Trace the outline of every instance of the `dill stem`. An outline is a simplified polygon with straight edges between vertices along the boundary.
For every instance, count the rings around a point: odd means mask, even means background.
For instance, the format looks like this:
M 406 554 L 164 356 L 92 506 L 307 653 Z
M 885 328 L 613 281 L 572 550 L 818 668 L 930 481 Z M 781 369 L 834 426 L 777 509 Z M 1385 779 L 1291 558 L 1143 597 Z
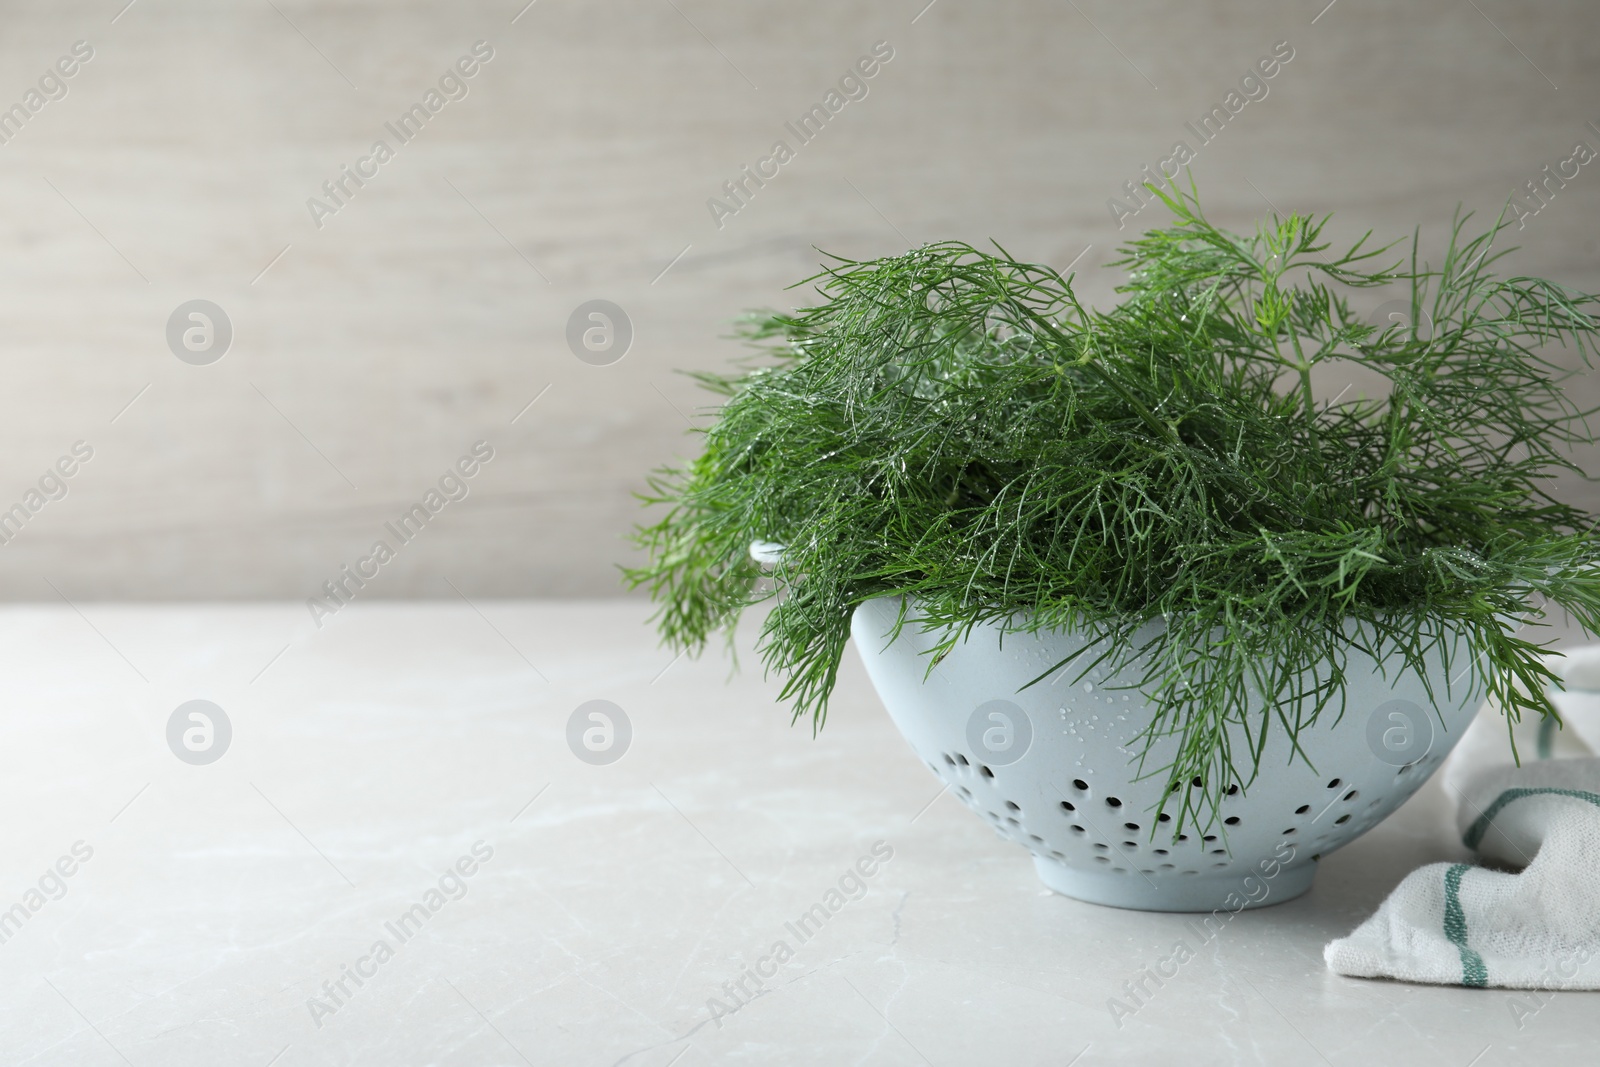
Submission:
M 1304 407 L 1307 432 L 1313 449 L 1320 451 L 1317 429 L 1318 420 L 1311 380 L 1311 362 L 1305 358 L 1297 331 L 1290 315 L 1286 320 L 1289 336 L 1296 355 L 1296 361 L 1290 364 L 1297 372 L 1302 401 Z

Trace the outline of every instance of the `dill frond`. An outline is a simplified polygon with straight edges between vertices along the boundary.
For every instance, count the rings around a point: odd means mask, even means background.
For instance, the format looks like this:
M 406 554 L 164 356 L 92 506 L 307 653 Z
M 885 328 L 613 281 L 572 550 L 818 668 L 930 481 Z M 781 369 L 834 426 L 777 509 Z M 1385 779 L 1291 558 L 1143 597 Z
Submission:
M 1123 301 L 1108 312 L 1084 307 L 1057 271 L 952 241 L 869 262 L 837 259 L 811 280 L 821 301 L 791 313 L 750 316 L 738 332 L 764 352 L 732 373 L 696 376 L 725 399 L 696 459 L 655 473 L 644 500 L 666 510 L 634 533 L 649 562 L 624 574 L 660 604 L 655 621 L 669 645 L 696 653 L 748 607 L 776 599 L 764 622 L 759 651 L 798 719 L 822 726 L 856 605 L 877 596 L 911 597 L 947 652 L 981 621 L 1021 632 L 1063 627 L 1110 639 L 1109 669 L 1144 663 L 1139 688 L 1153 709 L 1141 739 L 1178 738 L 1175 761 L 1146 771 L 1207 788 L 1178 791 L 1185 818 L 1210 823 L 1228 785 L 1250 786 L 1269 730 L 1298 731 L 1343 707 L 1345 658 L 1356 643 L 1418 673 L 1444 635 L 1463 635 L 1473 680 L 1516 721 L 1524 712 L 1555 716 L 1542 684 L 1553 677 L 1520 627 L 1559 607 L 1591 634 L 1600 632 L 1600 550 L 1589 533 L 1596 520 L 1549 495 L 1551 480 L 1592 437 L 1548 351 L 1571 345 L 1588 365 L 1596 342 L 1599 299 L 1539 278 L 1494 276 L 1503 221 L 1472 237 L 1458 211 L 1441 267 L 1398 262 L 1365 238 L 1340 251 L 1323 235 L 1328 217 L 1275 216 L 1244 237 L 1208 223 L 1192 187 L 1165 199 L 1174 221 L 1125 245 Z M 1368 324 L 1349 302 L 1351 290 L 1400 285 L 1424 330 Z M 1312 368 L 1337 361 L 1382 376 L 1386 396 L 1317 397 Z M 1273 711 L 1248 722 L 1249 751 L 1230 749 L 1225 726 L 1243 721 L 1249 696 Z M 787 546 L 770 582 L 748 553 L 754 540 Z M 1163 619 L 1158 638 L 1136 645 L 1134 631 Z

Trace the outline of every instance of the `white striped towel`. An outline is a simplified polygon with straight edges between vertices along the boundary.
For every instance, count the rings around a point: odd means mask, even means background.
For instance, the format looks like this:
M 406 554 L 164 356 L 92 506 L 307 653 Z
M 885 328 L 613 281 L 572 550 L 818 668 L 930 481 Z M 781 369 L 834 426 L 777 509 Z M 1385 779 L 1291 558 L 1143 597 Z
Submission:
M 1457 803 L 1456 828 L 1465 844 L 1487 862 L 1514 872 L 1467 864 L 1432 863 L 1409 874 L 1368 920 L 1350 935 L 1325 946 L 1326 965 L 1339 974 L 1441 984 L 1536 989 L 1600 989 L 1600 757 L 1600 647 L 1588 647 L 1550 659 L 1551 669 L 1564 679 L 1565 690 L 1550 693 L 1566 726 L 1557 730 L 1553 721 L 1524 721 L 1513 730 L 1523 766 L 1512 764 L 1504 719 L 1497 706 L 1484 707 L 1440 774 L 1446 791 Z

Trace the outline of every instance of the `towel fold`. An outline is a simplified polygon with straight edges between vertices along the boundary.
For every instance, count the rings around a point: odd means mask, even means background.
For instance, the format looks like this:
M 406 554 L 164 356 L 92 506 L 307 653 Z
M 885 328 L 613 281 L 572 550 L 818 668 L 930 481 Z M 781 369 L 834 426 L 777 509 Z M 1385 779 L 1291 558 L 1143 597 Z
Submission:
M 1441 984 L 1538 989 L 1600 989 L 1600 756 L 1600 647 L 1573 650 L 1549 663 L 1564 685 L 1550 694 L 1566 726 L 1559 730 L 1552 721 L 1524 721 L 1512 729 L 1523 766 L 1512 764 L 1505 719 L 1494 705 L 1485 705 L 1441 772 L 1445 791 L 1456 804 L 1455 828 L 1464 843 L 1483 860 L 1514 872 L 1469 864 L 1432 863 L 1409 874 L 1370 918 L 1347 937 L 1329 943 L 1324 954 L 1329 968 L 1341 974 Z

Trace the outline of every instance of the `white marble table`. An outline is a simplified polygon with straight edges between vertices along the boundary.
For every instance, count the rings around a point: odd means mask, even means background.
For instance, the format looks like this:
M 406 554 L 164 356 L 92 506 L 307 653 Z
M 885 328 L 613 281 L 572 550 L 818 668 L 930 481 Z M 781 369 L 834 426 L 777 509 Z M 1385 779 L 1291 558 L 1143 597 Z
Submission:
M 31 1065 L 594 1064 L 1030 1064 L 1474 1064 L 1593 1062 L 1600 1033 L 1596 995 L 1559 993 L 1519 1020 L 1506 991 L 1431 988 L 1338 978 L 1323 967 L 1321 945 L 1352 928 L 1413 865 L 1458 855 L 1442 831 L 1443 799 L 1430 787 L 1373 833 L 1328 858 L 1307 897 L 1238 917 L 1119 1027 L 1107 1002 L 1183 935 L 1185 918 L 1097 908 L 1044 892 L 1027 858 L 946 796 L 894 732 L 851 653 L 826 730 L 792 727 L 747 651 L 735 677 L 722 656 L 676 662 L 656 647 L 639 603 L 354 604 L 316 631 L 301 605 L 11 607 L 0 612 L 0 648 L 9 703 L 0 740 L 0 807 L 8 818 L 0 881 L 0 1062 Z M 626 756 L 604 767 L 580 762 L 565 742 L 568 716 L 591 698 L 624 707 L 634 730 Z M 191 766 L 167 747 L 168 717 L 193 698 L 224 708 L 233 736 L 220 760 Z M 865 890 L 804 941 L 787 927 L 861 862 Z M 754 997 L 715 1020 L 707 1002 L 741 979 Z

